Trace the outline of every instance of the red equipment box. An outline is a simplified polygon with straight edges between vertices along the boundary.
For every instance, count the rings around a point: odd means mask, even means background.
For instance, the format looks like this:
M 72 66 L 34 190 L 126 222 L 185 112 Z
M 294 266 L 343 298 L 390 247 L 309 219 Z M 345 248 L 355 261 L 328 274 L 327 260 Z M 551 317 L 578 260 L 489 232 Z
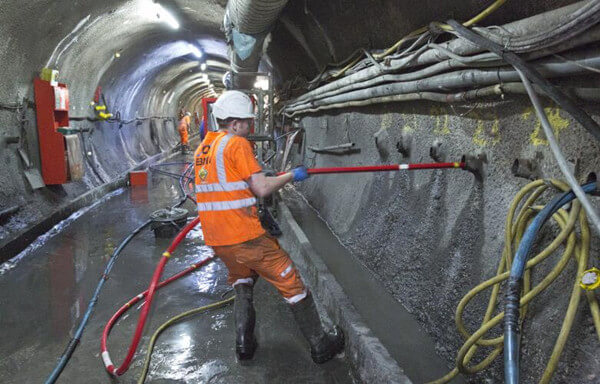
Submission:
M 133 186 L 146 186 L 148 183 L 147 172 L 143 171 L 133 171 L 129 173 L 129 177 L 130 185 Z
M 69 181 L 68 163 L 64 136 L 56 130 L 61 127 L 69 127 L 69 94 L 67 85 L 59 83 L 57 86 L 53 86 L 48 82 L 36 77 L 34 82 L 38 135 L 42 174 L 43 179 L 46 185 L 64 184 Z

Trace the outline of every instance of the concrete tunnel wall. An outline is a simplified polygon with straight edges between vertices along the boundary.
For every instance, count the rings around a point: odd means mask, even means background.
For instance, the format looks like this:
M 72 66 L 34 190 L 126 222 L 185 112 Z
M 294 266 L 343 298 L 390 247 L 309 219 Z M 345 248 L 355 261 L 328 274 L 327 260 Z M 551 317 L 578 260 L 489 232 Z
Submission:
M 453 310 L 465 291 L 494 273 L 503 243 L 504 221 L 509 200 L 527 182 L 512 176 L 509 169 L 515 158 L 540 156 L 543 176 L 561 178 L 526 98 L 509 96 L 503 101 L 454 105 L 417 102 L 340 110 L 307 116 L 300 122 L 307 130 L 307 144 L 320 146 L 353 140 L 361 152 L 340 157 L 307 154 L 307 166 L 322 166 L 429 161 L 429 147 L 439 139 L 448 161 L 481 149 L 489 155 L 484 181 L 476 181 L 471 174 L 454 171 L 435 171 L 426 173 L 314 177 L 299 187 L 348 248 L 424 326 L 451 367 L 462 340 L 453 325 Z M 63 2 L 45 0 L 33 2 L 13 2 L 0 8 L 0 58 L 4 71 L 0 83 L 0 103 L 14 103 L 24 96 L 33 101 L 32 80 L 47 63 L 61 72 L 60 80 L 70 85 L 72 116 L 87 116 L 95 88 L 101 84 L 110 107 L 126 120 L 138 117 L 175 117 L 179 107 L 198 106 L 198 95 L 207 89 L 197 81 L 197 65 L 186 44 L 191 39 L 203 47 L 212 60 L 226 61 L 226 49 L 219 30 L 225 1 L 161 0 L 161 5 L 174 12 L 184 28 L 174 31 L 161 22 L 136 15 L 143 0 L 123 0 Z M 299 76 L 311 79 L 328 62 L 341 60 L 360 47 L 375 49 L 390 46 L 402 35 L 433 20 L 467 19 L 490 2 L 486 0 L 456 2 L 387 0 L 381 1 L 290 1 L 267 41 L 263 65 L 272 69 L 281 86 Z M 73 126 L 95 126 L 93 135 L 83 135 L 96 169 L 87 164 L 84 181 L 32 191 L 25 180 L 15 144 L 0 143 L 4 160 L 0 175 L 0 208 L 18 205 L 21 209 L 0 227 L 0 246 L 68 201 L 115 177 L 146 158 L 175 146 L 178 139 L 172 120 L 154 119 L 132 124 L 73 122 Z M 571 284 L 564 275 L 532 305 L 525 325 L 523 382 L 535 382 L 545 364 L 555 338 Z M 554 382 L 597 383 L 600 367 L 587 308 L 581 309 Z M 599 168 L 598 144 L 565 113 L 546 101 L 554 123 L 561 127 L 559 137 L 568 159 L 578 162 L 577 175 L 581 178 Z M 483 24 L 500 24 L 571 3 L 564 0 L 508 2 Z M 28 108 L 26 129 L 28 153 L 39 167 L 34 109 Z M 1 109 L 0 130 L 4 136 L 16 136 L 21 131 L 14 112 Z M 486 299 L 479 297 L 467 310 L 468 327 L 476 329 Z M 411 134 L 410 156 L 404 157 L 394 149 L 402 130 Z M 498 381 L 501 367 L 497 362 L 492 369 L 471 379 L 474 383 Z M 383 131 L 383 151 L 376 148 L 374 133 Z M 595 239 L 590 265 L 598 265 L 598 245 Z M 597 77 L 589 76 L 574 82 L 599 85 Z M 217 86 L 217 70 L 209 76 Z M 587 111 L 595 112 L 594 104 L 585 104 Z M 575 267 L 571 263 L 567 270 L 572 276 Z M 550 238 L 553 230 L 546 230 L 545 237 Z
M 163 9 L 170 11 L 181 25 L 176 31 L 149 10 L 157 6 L 151 0 L 58 2 L 48 0 L 32 2 L 15 2 L 4 4 L 0 11 L 0 59 L 4 74 L 0 80 L 0 104 L 13 106 L 25 97 L 32 102 L 27 108 L 23 135 L 15 110 L 0 108 L 0 130 L 3 136 L 18 136 L 25 141 L 27 152 L 36 167 L 40 169 L 34 101 L 33 80 L 44 66 L 60 70 L 59 81 L 68 84 L 70 92 L 70 117 L 94 117 L 91 105 L 97 85 L 101 86 L 109 108 L 113 114 L 119 113 L 122 120 L 151 117 L 126 124 L 109 122 L 71 121 L 71 128 L 90 128 L 94 131 L 80 136 L 90 161 L 85 161 L 84 180 L 33 191 L 24 177 L 24 166 L 17 154 L 19 144 L 1 143 L 4 165 L 0 171 L 0 181 L 3 186 L 0 196 L 0 210 L 16 206 L 20 209 L 0 226 L 0 248 L 36 223 L 50 216 L 56 209 L 93 188 L 115 179 L 147 157 L 172 149 L 179 141 L 176 118 L 180 108 L 198 108 L 198 96 L 207 90 L 206 83 L 190 85 L 198 76 L 199 62 L 190 49 L 190 43 L 202 49 L 205 59 L 224 66 L 227 61 L 226 50 L 219 28 L 225 6 L 215 1 L 204 2 L 200 8 L 193 0 L 161 1 Z M 209 79 L 219 87 L 222 68 L 213 67 L 208 70 Z
M 451 170 L 421 172 L 315 176 L 300 185 L 299 190 L 327 222 L 342 242 L 385 286 L 387 290 L 415 316 L 435 342 L 439 354 L 453 367 L 463 341 L 454 323 L 454 313 L 459 300 L 472 288 L 495 274 L 504 243 L 504 226 L 509 205 L 516 193 L 530 181 L 512 176 L 511 167 L 515 158 L 538 158 L 542 177 L 563 179 L 527 97 L 506 95 L 503 99 L 449 105 L 424 101 L 330 110 L 301 116 L 298 124 L 306 129 L 306 146 L 322 147 L 354 141 L 359 152 L 348 155 L 331 155 L 306 152 L 305 165 L 309 167 L 350 166 L 434 161 L 429 156 L 430 146 L 439 140 L 446 161 L 459 161 L 462 154 L 484 151 L 488 158 L 483 181 L 477 181 L 470 173 Z M 358 48 L 381 49 L 390 46 L 403 35 L 434 20 L 453 18 L 465 20 L 490 3 L 485 1 L 443 2 L 435 1 L 409 2 L 383 1 L 375 5 L 368 1 L 290 2 L 273 33 L 268 52 L 275 69 L 283 79 L 282 89 L 299 87 L 305 79 L 312 79 L 326 63 L 342 60 Z M 569 299 L 576 267 L 572 261 L 563 275 L 533 302 L 524 323 L 521 368 L 522 382 L 538 382 L 555 343 Z M 582 300 L 577 318 L 552 383 L 596 383 L 600 379 L 597 340 L 587 304 Z M 546 99 L 544 105 L 557 131 L 561 147 L 581 181 L 600 167 L 599 143 L 564 111 Z M 508 2 L 482 24 L 499 25 L 572 3 L 568 1 L 536 1 L 532 2 Z M 490 295 L 488 290 L 473 300 L 466 310 L 467 329 L 471 332 L 479 328 Z M 468 378 L 471 383 L 495 383 L 503 381 L 501 355 L 490 369 Z M 598 76 L 589 73 L 582 77 L 568 79 L 569 83 L 598 87 Z M 404 157 L 396 148 L 403 132 L 410 135 L 410 154 Z M 535 284 L 548 272 L 559 255 L 555 255 L 534 273 Z M 548 245 L 558 229 L 554 223 L 544 230 L 540 243 Z M 593 240 L 590 266 L 598 265 L 598 237 Z M 598 110 L 594 103 L 584 103 L 584 108 L 598 121 Z M 480 362 L 484 355 L 479 353 L 472 362 Z M 375 133 L 380 141 L 380 150 L 375 144 Z M 491 335 L 501 335 L 501 325 Z M 297 157 L 291 163 L 299 163 L 302 158 Z

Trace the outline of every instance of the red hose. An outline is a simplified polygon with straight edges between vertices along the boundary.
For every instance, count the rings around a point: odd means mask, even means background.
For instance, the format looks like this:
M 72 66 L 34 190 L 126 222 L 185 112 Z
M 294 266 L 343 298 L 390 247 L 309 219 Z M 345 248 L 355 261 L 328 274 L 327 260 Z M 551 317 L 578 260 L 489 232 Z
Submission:
M 159 281 L 165 266 L 169 259 L 172 253 L 187 235 L 199 222 L 199 218 L 197 216 L 193 221 L 186 225 L 182 231 L 178 234 L 169 247 L 164 253 L 154 273 L 148 290 L 132 299 L 113 316 L 105 328 L 103 334 L 101 346 L 102 352 L 102 358 L 108 372 L 113 375 L 119 376 L 125 373 L 128 369 L 141 339 L 144 328 L 151 306 L 154 295 L 158 288 L 167 284 L 182 276 L 184 271 L 176 275 L 160 284 Z M 135 332 L 132 341 L 125 359 L 119 368 L 115 369 L 112 363 L 106 347 L 106 340 L 114 322 L 126 311 L 128 307 L 145 296 L 146 302 L 140 314 Z
M 370 166 L 348 167 L 313 168 L 306 169 L 308 174 L 328 174 L 351 173 L 369 172 L 392 171 L 408 170 L 439 169 L 456 168 L 465 169 L 465 162 L 453 162 L 451 163 L 432 163 L 410 164 L 400 164 L 386 165 Z M 286 172 L 280 172 L 278 175 L 284 174 Z

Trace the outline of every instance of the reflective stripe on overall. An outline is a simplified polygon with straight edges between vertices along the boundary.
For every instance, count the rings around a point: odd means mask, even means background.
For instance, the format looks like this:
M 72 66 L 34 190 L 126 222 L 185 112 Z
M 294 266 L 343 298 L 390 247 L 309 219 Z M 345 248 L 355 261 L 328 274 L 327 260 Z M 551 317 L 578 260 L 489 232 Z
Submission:
M 200 183 L 196 182 L 196 195 L 199 212 L 220 211 L 232 210 L 249 207 L 256 205 L 257 201 L 246 182 L 242 180 L 228 182 L 224 154 L 228 143 L 234 135 L 228 134 L 214 140 L 213 144 L 216 145 L 216 150 L 212 148 L 214 156 L 209 156 L 209 159 L 214 159 L 215 164 L 205 164 L 202 169 L 209 168 L 206 170 L 208 183 L 203 180 Z M 217 180 L 213 176 L 216 169 Z

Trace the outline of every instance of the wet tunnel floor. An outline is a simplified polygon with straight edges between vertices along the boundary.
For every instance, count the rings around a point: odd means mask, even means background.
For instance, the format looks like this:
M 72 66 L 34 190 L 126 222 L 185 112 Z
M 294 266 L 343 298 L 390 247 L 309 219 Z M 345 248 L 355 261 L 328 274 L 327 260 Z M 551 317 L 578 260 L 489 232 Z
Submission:
M 0 382 L 5 383 L 41 383 L 47 378 L 74 332 L 112 252 L 125 237 L 147 219 L 150 212 L 170 205 L 180 197 L 176 183 L 164 175 L 152 174 L 150 188 L 123 189 L 113 192 L 112 196 L 61 224 L 43 241 L 36 242 L 16 259 L 0 266 Z M 259 348 L 252 363 L 240 366 L 234 358 L 234 334 L 232 306 L 195 316 L 168 329 L 158 338 L 147 383 L 355 383 L 350 367 L 342 357 L 322 365 L 315 365 L 310 358 L 308 348 L 286 305 L 274 289 L 263 281 L 258 281 L 255 297 Z M 123 252 L 102 292 L 94 314 L 75 353 L 58 382 L 65 383 L 136 383 L 142 367 L 147 344 L 154 330 L 168 319 L 180 313 L 221 299 L 221 295 L 230 289 L 226 284 L 226 270 L 222 262 L 216 261 L 161 290 L 156 296 L 141 346 L 129 371 L 118 379 L 113 379 L 106 373 L 100 357 L 100 338 L 105 323 L 122 304 L 147 288 L 154 268 L 170 241 L 155 238 L 149 228 L 135 238 Z M 166 267 L 163 279 L 208 256 L 211 250 L 202 244 L 201 234 L 198 230 L 187 237 Z M 108 346 L 113 361 L 118 365 L 124 357 L 134 331 L 140 308 L 138 304 L 120 320 L 112 331 Z M 168 170 L 180 172 L 184 169 L 174 166 Z M 194 206 L 187 202 L 185 207 L 193 212 Z

